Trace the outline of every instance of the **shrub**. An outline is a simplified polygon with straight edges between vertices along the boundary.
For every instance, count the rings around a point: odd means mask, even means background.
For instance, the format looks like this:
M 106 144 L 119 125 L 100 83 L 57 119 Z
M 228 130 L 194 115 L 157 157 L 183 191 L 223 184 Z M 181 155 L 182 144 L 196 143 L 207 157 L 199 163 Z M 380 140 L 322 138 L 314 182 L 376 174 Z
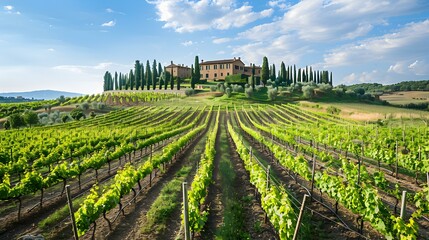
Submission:
M 269 88 L 268 91 L 268 99 L 272 101 L 274 101 L 276 99 L 277 95 L 278 92 L 276 88 Z
M 352 90 L 348 90 L 344 93 L 347 95 L 351 97 L 356 97 L 356 92 Z
M 70 115 L 73 119 L 77 120 L 80 120 L 81 118 L 85 118 L 85 114 L 84 114 L 82 109 L 78 108 L 73 109 L 70 113 Z
M 232 75 L 226 76 L 225 81 L 227 83 L 243 83 L 243 84 L 248 82 L 247 79 L 247 75 L 243 74 L 236 74 Z
M 323 92 L 328 93 L 332 90 L 332 86 L 330 84 L 326 84 L 322 83 L 324 84 L 319 84 L 318 87 L 319 90 Z
M 314 95 L 314 91 L 315 87 L 310 85 L 307 85 L 302 87 L 303 96 L 307 98 L 312 98 Z
M 229 87 L 225 89 L 225 92 L 228 98 L 230 98 L 232 96 L 232 92 L 231 87 L 230 89 Z
M 258 92 L 260 92 L 262 89 L 264 87 L 259 85 L 255 87 L 255 90 Z
M 210 90 L 213 92 L 217 91 L 217 86 L 210 86 Z
M 334 106 L 330 106 L 326 108 L 327 113 L 337 115 L 341 112 L 341 109 L 338 108 Z
M 193 89 L 186 89 L 185 91 L 185 95 L 188 96 L 194 95 L 195 94 L 195 90 Z
M 232 88 L 233 92 L 239 93 L 240 92 L 244 92 L 244 90 L 242 86 L 240 85 L 232 85 Z
M 253 94 L 253 89 L 250 87 L 249 87 L 245 89 L 245 94 L 247 98 L 251 98 Z

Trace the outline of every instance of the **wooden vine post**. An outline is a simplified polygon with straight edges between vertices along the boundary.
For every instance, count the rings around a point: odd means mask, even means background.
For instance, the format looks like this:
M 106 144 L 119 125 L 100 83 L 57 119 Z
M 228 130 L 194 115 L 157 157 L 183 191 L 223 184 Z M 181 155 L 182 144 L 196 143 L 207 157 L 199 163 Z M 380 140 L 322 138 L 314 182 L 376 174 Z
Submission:
M 401 208 L 400 213 L 400 218 L 403 219 L 405 218 L 406 203 L 406 199 L 407 191 L 403 191 L 402 194 Z
M 189 214 L 188 208 L 187 183 L 188 182 L 184 182 L 182 183 L 183 197 L 183 203 L 184 209 L 183 207 L 184 222 L 185 236 L 185 240 L 190 240 L 191 238 L 189 224 L 189 218 L 188 214 Z
M 73 231 L 74 239 L 77 240 L 79 239 L 78 236 L 77 228 L 75 219 L 74 214 L 74 212 L 72 204 L 72 200 L 70 192 L 70 185 L 67 185 L 66 188 L 67 201 L 68 203 L 69 211 L 72 223 L 72 227 Z
M 270 187 L 270 170 L 271 166 L 269 164 L 267 167 L 266 173 L 267 183 L 266 181 L 267 191 Z M 268 216 L 266 212 L 265 211 L 264 222 L 265 223 L 267 223 Z
M 300 227 L 303 214 L 305 208 L 306 200 L 308 196 L 306 193 L 303 198 L 302 204 L 300 210 L 297 221 L 294 233 L 293 240 L 295 240 L 297 239 Z
M 311 198 L 310 198 L 312 202 L 313 196 L 314 186 L 315 176 L 316 160 L 314 153 L 313 152 L 312 160 L 313 158 L 312 168 L 312 172 L 311 187 Z

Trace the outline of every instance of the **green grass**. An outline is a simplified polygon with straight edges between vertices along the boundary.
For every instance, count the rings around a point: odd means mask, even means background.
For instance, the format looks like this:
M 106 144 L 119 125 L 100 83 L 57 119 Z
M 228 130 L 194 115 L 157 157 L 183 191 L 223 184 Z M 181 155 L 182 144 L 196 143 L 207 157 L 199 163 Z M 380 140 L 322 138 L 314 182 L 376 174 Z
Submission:
M 69 216 L 69 209 L 67 204 L 60 209 L 56 211 L 43 220 L 38 223 L 38 226 L 41 230 L 46 231 L 48 230 L 57 224 L 68 216 Z M 73 200 L 73 207 L 75 211 L 76 211 L 81 204 L 82 204 L 86 197 L 86 195 L 84 195 L 80 197 Z
M 147 213 L 147 219 L 146 223 L 142 227 L 142 232 L 149 233 L 153 231 L 160 232 L 166 229 L 169 218 L 174 211 L 181 203 L 179 200 L 181 190 L 181 186 L 182 182 L 186 179 L 192 169 L 192 166 L 185 166 L 180 169 L 178 173 L 176 173 L 175 178 L 166 184 L 162 189 L 159 195 L 154 202 Z
M 250 239 L 249 233 L 245 232 L 244 213 L 244 204 L 249 204 L 250 202 L 247 197 L 242 199 L 238 198 L 234 184 L 236 180 L 236 176 L 233 165 L 230 160 L 232 157 L 229 150 L 230 146 L 227 139 L 226 133 L 224 128 L 221 128 L 221 136 L 219 140 L 221 144 L 220 154 L 222 153 L 219 165 L 219 172 L 220 176 L 222 193 L 221 194 L 224 207 L 223 218 L 223 224 L 216 232 L 216 239 Z

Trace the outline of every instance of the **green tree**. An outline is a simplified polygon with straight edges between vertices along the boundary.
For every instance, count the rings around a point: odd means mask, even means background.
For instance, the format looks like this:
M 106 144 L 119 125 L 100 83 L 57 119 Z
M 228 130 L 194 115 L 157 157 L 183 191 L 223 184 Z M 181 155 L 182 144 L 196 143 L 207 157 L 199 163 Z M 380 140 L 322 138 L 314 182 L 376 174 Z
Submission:
M 297 78 L 296 65 L 294 65 L 293 68 L 293 83 L 296 84 L 297 82 Z
M 274 82 L 276 79 L 276 70 L 275 65 L 274 63 L 271 67 L 270 76 L 271 81 Z
M 10 124 L 10 128 L 14 129 L 25 125 L 25 122 L 23 118 L 19 113 L 15 113 L 15 114 L 10 115 L 7 120 Z
M 180 77 L 177 77 L 177 90 L 180 90 L 180 84 L 181 80 Z
M 23 119 L 25 123 L 31 127 L 33 125 L 35 125 L 39 123 L 38 115 L 33 111 L 32 110 L 28 110 L 23 113 Z
M 194 89 L 195 89 L 195 83 L 196 85 L 195 80 L 195 74 L 193 65 L 191 65 L 191 88 Z
M 164 86 L 164 90 L 167 90 L 168 85 L 170 78 L 170 73 L 164 69 L 163 74 Z
M 159 83 L 159 87 L 160 91 L 162 89 L 162 85 L 164 82 L 165 81 L 161 81 L 161 76 L 163 76 L 163 71 L 160 61 L 158 64 L 158 73 Z
M 76 120 L 80 120 L 81 118 L 85 118 L 85 115 L 82 109 L 80 108 L 76 108 L 74 109 L 70 112 L 70 116 L 74 119 Z
M 269 78 L 270 77 L 269 73 L 269 69 L 268 60 L 266 56 L 264 56 L 263 61 L 261 73 L 261 79 L 264 86 L 266 85 L 267 81 Z
M 152 70 L 152 82 L 153 90 L 157 89 L 156 88 L 157 78 L 158 77 L 157 72 L 157 65 L 156 60 L 153 61 Z
M 147 60 L 146 65 L 146 71 L 145 75 L 147 90 L 150 90 L 150 87 L 152 79 L 152 75 L 151 73 L 149 60 Z
M 286 83 L 286 85 L 290 85 L 288 83 L 288 79 L 285 65 L 283 61 L 281 62 L 280 77 L 280 81 Z
M 131 68 L 129 74 L 130 90 L 133 90 L 135 85 L 135 77 L 133 73 L 133 71 Z
M 201 76 L 200 71 L 199 57 L 197 56 L 195 56 L 194 67 L 195 67 L 193 71 L 191 71 L 191 86 L 194 90 L 195 84 L 197 84 L 200 80 Z
M 140 83 L 141 87 L 141 90 L 145 90 L 144 89 L 146 85 L 145 75 L 144 71 L 144 67 L 143 65 L 145 64 L 141 63 L 140 65 L 141 71 L 140 69 L 141 75 L 141 85 Z
M 118 90 L 119 87 L 118 82 L 118 75 L 116 71 L 115 72 L 115 76 L 114 74 L 115 78 L 114 76 L 115 81 L 114 90 Z
M 140 62 L 141 61 L 137 60 L 136 59 L 134 68 L 135 78 L 135 86 L 136 90 L 139 90 L 141 82 L 141 67 Z
M 173 90 L 174 88 L 174 79 L 173 74 L 169 74 L 170 76 L 170 89 Z

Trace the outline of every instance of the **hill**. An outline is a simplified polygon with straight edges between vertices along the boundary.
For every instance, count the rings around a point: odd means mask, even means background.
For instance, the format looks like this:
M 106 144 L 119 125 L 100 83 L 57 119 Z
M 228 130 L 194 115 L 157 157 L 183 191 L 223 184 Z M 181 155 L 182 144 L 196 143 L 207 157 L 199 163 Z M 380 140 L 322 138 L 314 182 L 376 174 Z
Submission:
M 405 81 L 394 84 L 388 85 L 384 85 L 377 83 L 364 83 L 351 85 L 346 87 L 348 89 L 354 90 L 360 88 L 365 90 L 365 92 L 375 93 L 376 92 L 387 92 L 408 91 L 428 91 L 429 89 L 429 80 L 422 80 L 420 81 Z
M 38 91 L 22 92 L 21 92 L 0 93 L 0 96 L 7 97 L 20 97 L 28 99 L 35 99 L 42 100 L 40 99 L 49 100 L 56 99 L 62 95 L 65 97 L 74 97 L 83 95 L 84 94 L 61 91 L 51 90 L 36 90 Z

